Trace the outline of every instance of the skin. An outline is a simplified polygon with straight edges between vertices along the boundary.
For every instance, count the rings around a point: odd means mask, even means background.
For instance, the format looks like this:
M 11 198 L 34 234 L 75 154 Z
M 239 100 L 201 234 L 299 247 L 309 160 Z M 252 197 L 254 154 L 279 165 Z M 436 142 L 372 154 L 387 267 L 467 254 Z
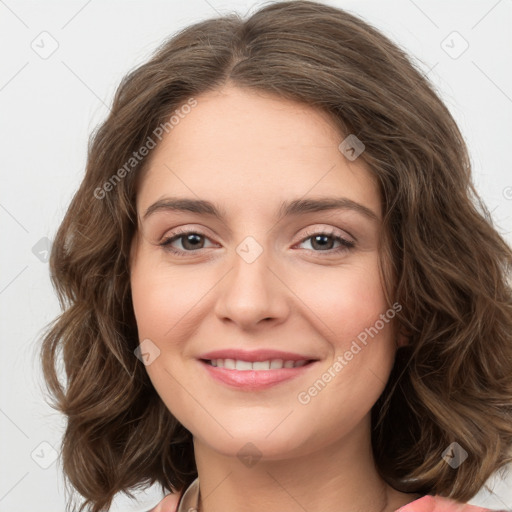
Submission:
M 370 440 L 370 409 L 383 391 L 391 370 L 397 345 L 405 342 L 391 320 L 308 404 L 299 403 L 297 395 L 306 390 L 348 350 L 353 340 L 388 310 L 378 269 L 381 203 L 377 185 L 362 159 L 348 160 L 338 148 L 342 138 L 327 115 L 309 106 L 227 84 L 221 89 L 197 97 L 197 105 L 163 139 L 153 151 L 137 192 L 139 227 L 132 244 L 131 265 L 132 296 L 140 340 L 149 339 L 161 352 L 146 368 L 153 385 L 171 413 L 192 432 L 202 496 L 201 512 L 262 511 L 392 511 L 420 497 L 395 491 L 379 477 L 373 459 Z M 196 358 L 207 351 L 226 348 L 253 349 L 268 348 L 312 355 L 319 360 L 299 376 L 264 390 L 250 391 L 231 388 L 213 379 Z M 374 211 L 375 220 L 352 210 L 321 211 L 280 218 L 276 211 L 284 200 L 331 197 L 346 197 Z M 210 200 L 226 213 L 224 221 L 199 213 L 158 210 L 144 218 L 149 206 L 168 196 Z M 203 235 L 192 249 L 185 236 L 174 241 L 171 246 L 186 252 L 182 257 L 171 253 L 158 243 L 173 236 L 177 226 Z M 249 264 L 235 250 L 248 235 L 255 239 L 263 251 L 255 261 Z M 323 247 L 314 243 L 314 234 L 332 233 L 355 243 L 355 247 L 334 252 L 341 244 L 331 237 Z M 250 441 L 263 457 L 249 468 L 236 455 Z M 171 494 L 154 511 L 174 510 L 178 498 Z

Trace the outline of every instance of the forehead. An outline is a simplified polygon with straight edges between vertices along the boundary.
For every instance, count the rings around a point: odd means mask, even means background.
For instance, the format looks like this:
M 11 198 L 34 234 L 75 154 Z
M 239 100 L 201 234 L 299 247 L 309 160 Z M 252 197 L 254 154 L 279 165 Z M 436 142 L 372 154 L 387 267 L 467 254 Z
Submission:
M 220 204 L 257 207 L 274 206 L 292 197 L 340 195 L 362 203 L 380 213 L 380 200 L 375 179 L 361 158 L 350 161 L 337 148 L 346 135 L 341 134 L 327 114 L 308 105 L 288 100 L 253 90 L 225 87 L 196 97 L 197 105 L 184 115 L 162 139 L 150 156 L 147 170 L 141 181 L 137 197 L 137 206 L 139 211 L 154 201 L 168 194 L 200 197 Z

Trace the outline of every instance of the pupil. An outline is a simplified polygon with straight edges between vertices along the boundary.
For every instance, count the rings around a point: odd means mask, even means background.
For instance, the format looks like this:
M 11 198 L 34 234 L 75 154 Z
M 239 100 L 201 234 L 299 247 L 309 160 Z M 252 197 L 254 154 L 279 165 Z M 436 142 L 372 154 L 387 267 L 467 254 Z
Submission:
M 321 242 L 319 244 L 319 248 L 323 248 L 325 249 L 327 244 L 328 245 L 332 245 L 332 241 L 331 240 L 331 244 L 329 244 L 328 239 L 331 237 L 324 235 L 318 235 L 314 237 L 312 246 L 315 247 L 315 243 Z M 328 247 L 326 248 L 331 248 L 332 247 Z
M 186 248 L 188 243 L 192 246 L 192 249 L 196 249 L 198 244 L 200 244 L 201 239 L 201 235 L 195 234 L 190 234 L 185 237 L 185 243 L 184 245 Z

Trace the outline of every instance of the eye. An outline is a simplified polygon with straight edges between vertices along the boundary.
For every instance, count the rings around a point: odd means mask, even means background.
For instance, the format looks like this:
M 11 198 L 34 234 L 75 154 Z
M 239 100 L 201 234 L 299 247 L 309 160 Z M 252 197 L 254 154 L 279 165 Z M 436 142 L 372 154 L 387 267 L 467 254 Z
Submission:
M 329 232 L 320 232 L 306 233 L 307 237 L 303 238 L 300 244 L 310 241 L 309 243 L 311 248 L 314 252 L 326 252 L 330 254 L 352 250 L 355 246 L 355 242 L 348 240 L 340 235 L 338 235 L 334 230 Z M 336 243 L 340 244 L 336 247 L 333 247 Z
M 204 248 L 204 242 L 209 239 L 199 231 L 174 231 L 171 236 L 166 238 L 159 243 L 165 250 L 175 254 L 182 255 L 194 252 Z M 180 244 L 181 248 L 175 246 L 176 241 Z
M 185 256 L 209 247 L 215 247 L 213 243 L 209 246 L 205 246 L 205 242 L 209 240 L 207 236 L 199 231 L 186 230 L 180 231 L 176 230 L 158 244 L 165 250 L 179 256 Z M 348 251 L 355 247 L 355 242 L 347 239 L 332 230 L 328 232 L 324 231 L 307 233 L 298 245 L 308 242 L 311 247 L 305 249 L 315 252 L 320 252 L 330 254 Z M 175 247 L 178 243 L 181 247 Z

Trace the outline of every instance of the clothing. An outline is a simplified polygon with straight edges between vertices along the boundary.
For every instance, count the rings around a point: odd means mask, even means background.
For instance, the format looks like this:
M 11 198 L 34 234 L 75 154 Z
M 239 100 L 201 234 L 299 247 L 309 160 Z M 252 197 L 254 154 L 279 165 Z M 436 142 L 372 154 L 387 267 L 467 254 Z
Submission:
M 491 510 L 468 504 L 463 504 L 450 499 L 439 496 L 426 495 L 400 508 L 395 512 L 488 512 Z M 507 512 L 502 510 L 494 512 Z
M 480 507 L 464 504 L 439 496 L 426 495 L 402 507 L 394 512 L 489 512 L 489 509 L 485 509 Z M 197 477 L 188 487 L 181 498 L 176 512 L 197 512 L 199 497 L 199 481 Z M 507 512 L 505 511 L 495 511 L 498 512 Z
M 177 507 L 176 512 L 197 512 L 198 508 L 199 496 L 199 481 L 197 477 L 187 488 L 181 498 Z

